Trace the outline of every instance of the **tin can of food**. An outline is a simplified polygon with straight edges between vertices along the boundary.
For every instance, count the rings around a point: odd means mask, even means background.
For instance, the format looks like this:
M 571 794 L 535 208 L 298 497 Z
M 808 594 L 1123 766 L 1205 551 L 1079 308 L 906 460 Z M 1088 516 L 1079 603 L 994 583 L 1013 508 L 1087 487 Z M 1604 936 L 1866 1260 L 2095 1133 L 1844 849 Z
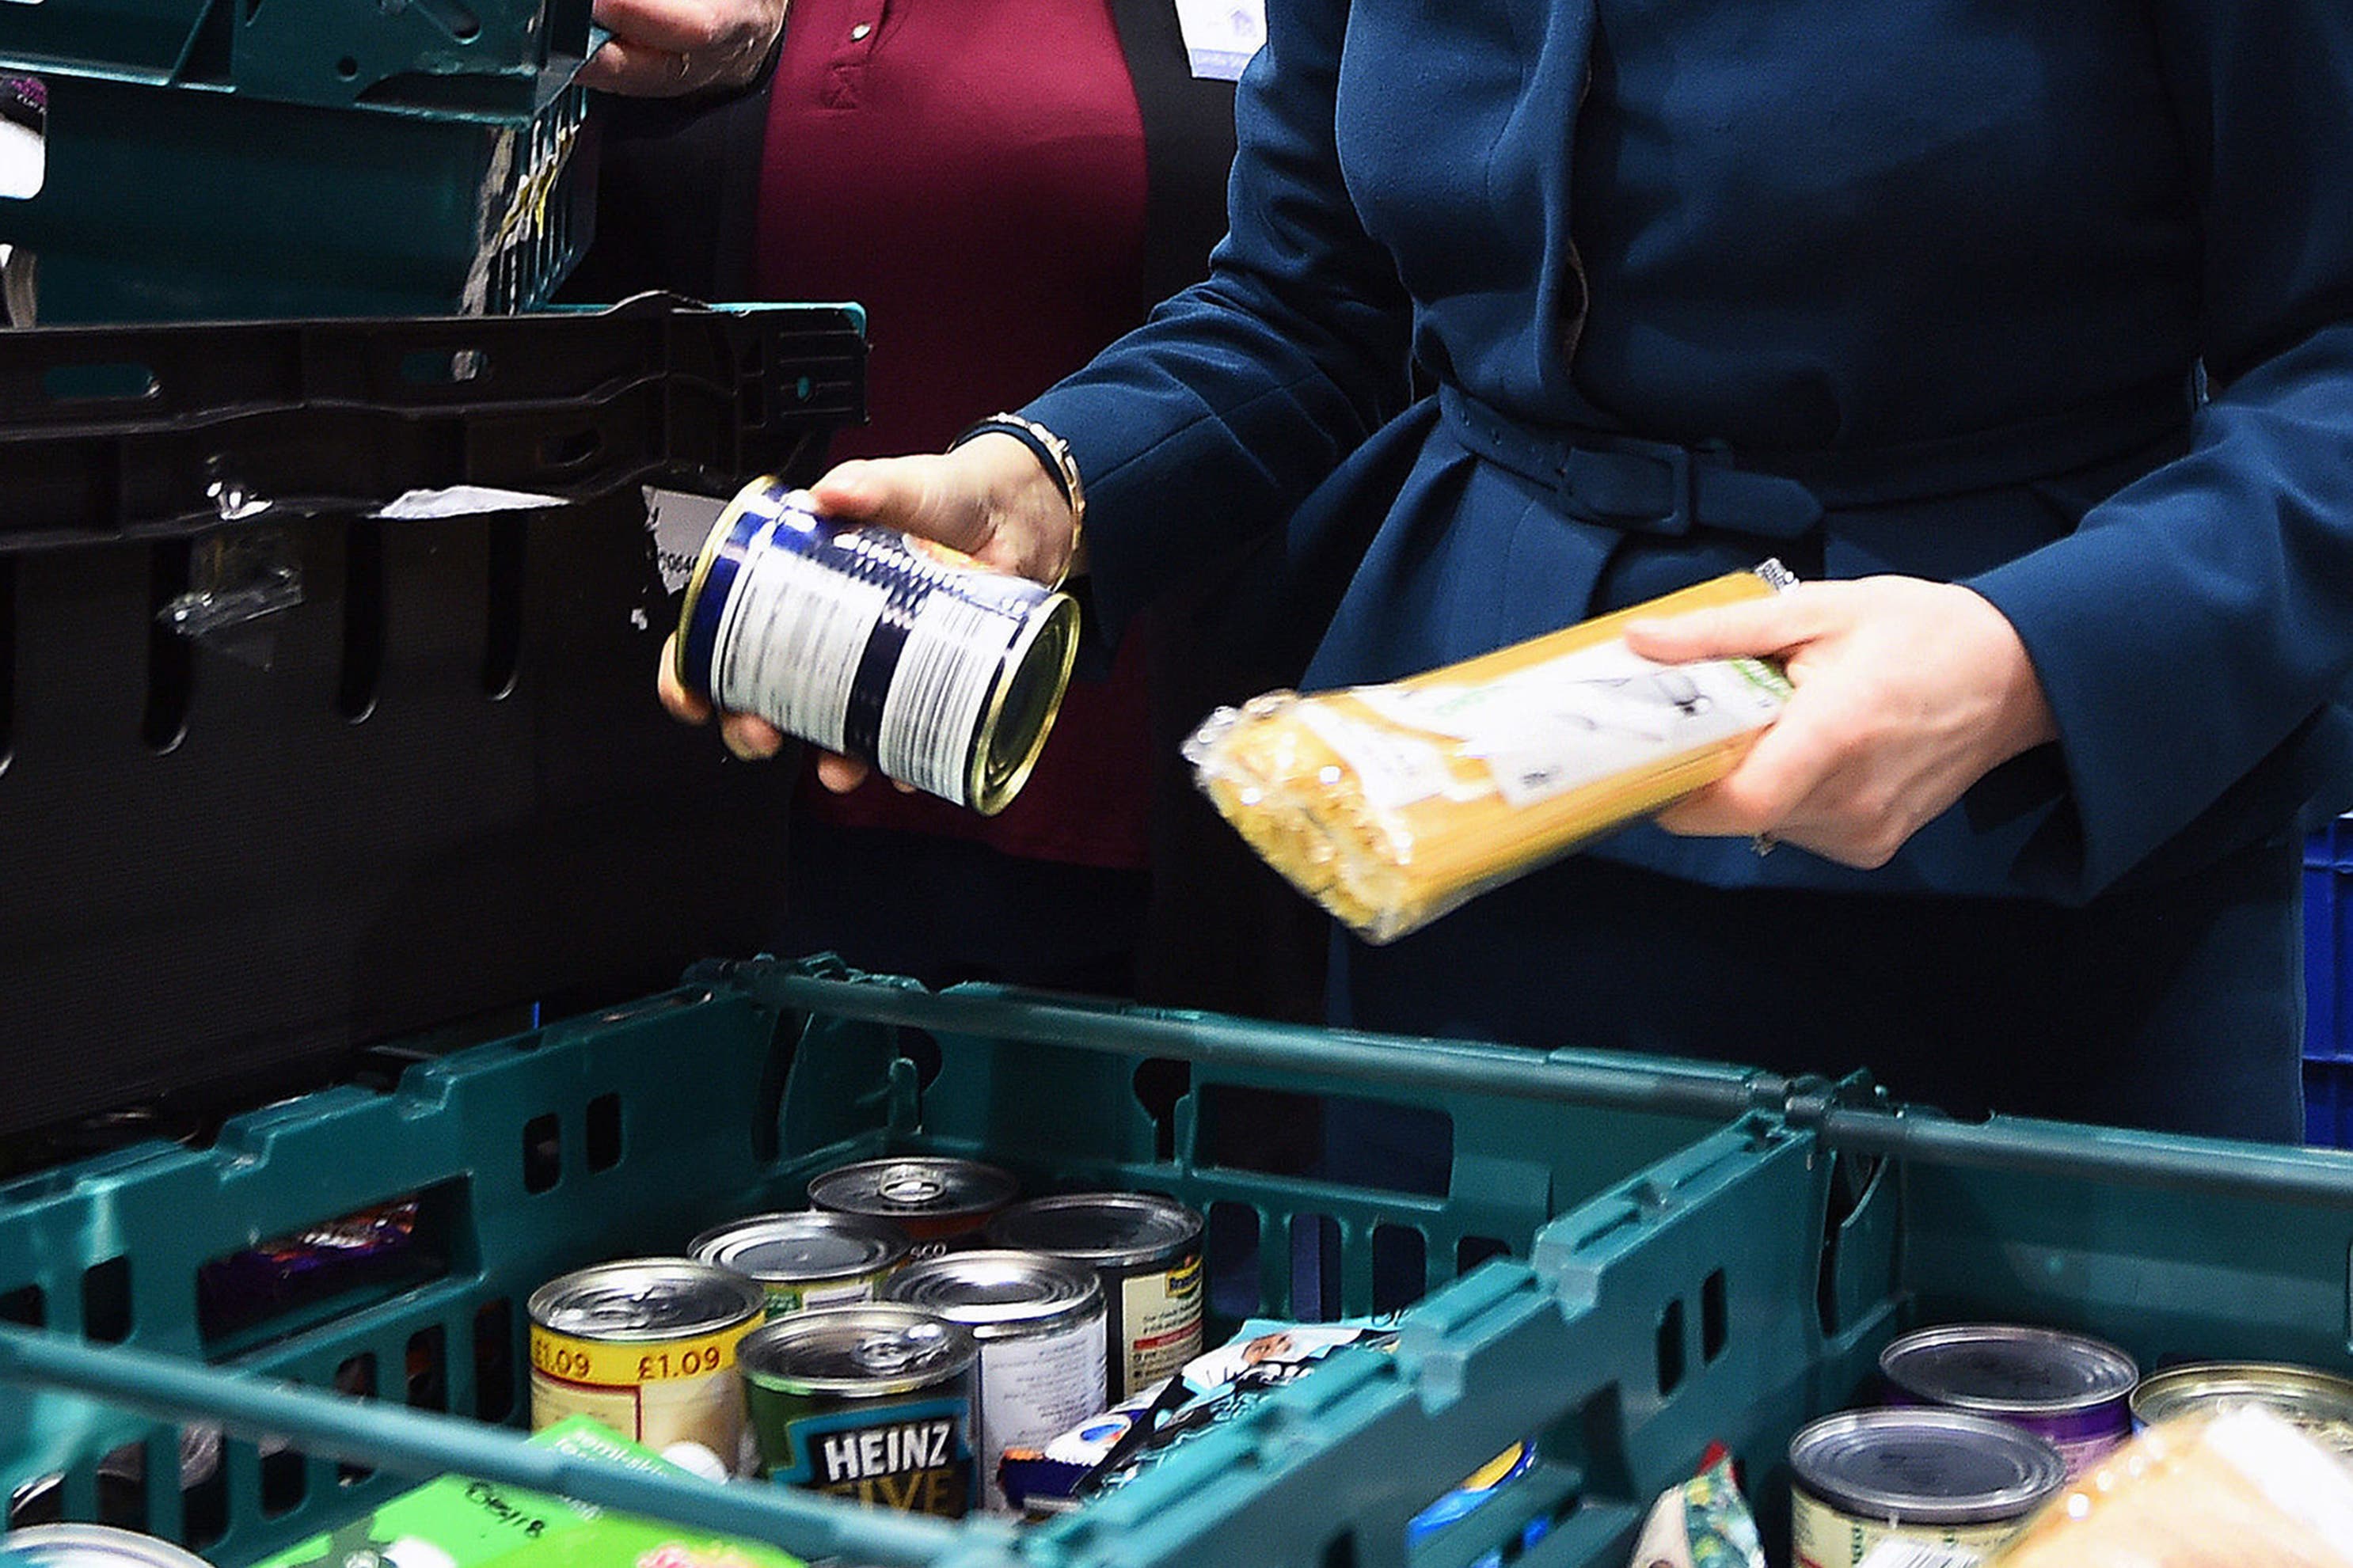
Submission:
M 1991 1550 L 2015 1535 L 2031 1513 L 2065 1485 L 2065 1461 L 2047 1441 L 2008 1423 L 1957 1411 L 1912 1408 L 1847 1412 L 1815 1422 L 1799 1432 L 1790 1444 L 1793 1562 L 1800 1568 L 1856 1568 L 1883 1542 Z
M 2129 1399 L 2140 1377 L 2130 1355 L 2110 1343 L 2081 1335 L 2036 1327 L 1982 1323 L 1937 1326 L 1899 1337 L 1883 1349 L 1879 1363 L 1891 1405 L 1950 1408 L 2007 1421 L 2046 1439 L 2062 1454 L 2071 1480 L 2132 1436 Z
M 851 1215 L 805 1211 L 754 1215 L 717 1226 L 693 1238 L 687 1250 L 693 1259 L 725 1268 L 759 1282 L 766 1293 L 767 1315 L 771 1319 L 818 1307 L 875 1301 L 885 1280 L 907 1261 L 913 1246 L 903 1230 L 889 1223 Z
M 566 1274 L 540 1287 L 528 1300 L 532 1428 L 536 1432 L 569 1416 L 584 1414 L 658 1453 L 687 1442 L 706 1449 L 721 1468 L 739 1468 L 746 1448 L 742 1384 L 734 1367 L 736 1344 L 765 1316 L 766 1296 L 759 1283 L 723 1268 L 685 1258 L 652 1258 L 615 1261 Z
M 972 1160 L 936 1156 L 910 1156 L 866 1161 L 835 1168 L 811 1179 L 807 1189 L 812 1208 L 879 1219 L 896 1225 L 915 1241 L 917 1256 L 932 1256 L 955 1247 L 981 1245 L 986 1222 L 1016 1197 L 1019 1184 L 1008 1171 Z
M 2200 1363 L 2177 1365 L 2144 1378 L 2128 1401 L 2135 1430 L 2193 1411 L 2213 1411 L 2248 1405 L 2260 1405 L 2283 1417 L 2328 1449 L 2353 1460 L 2353 1381 L 2301 1365 L 2263 1363 Z
M 100 1524 L 62 1522 L 16 1527 L 0 1537 L 0 1549 L 27 1568 L 211 1568 L 206 1560 L 153 1535 Z
M 755 714 L 805 742 L 867 762 L 888 777 L 987 815 L 1002 810 L 1027 780 L 1057 714 L 1078 645 L 1078 610 L 1070 596 L 885 528 L 845 525 L 816 513 L 798 494 L 771 476 L 744 486 L 715 521 L 689 581 L 675 644 L 675 672 L 681 685 L 722 708 Z
M 1047 1254 L 1090 1264 L 1097 1271 L 1105 1297 L 1108 1395 L 1113 1403 L 1131 1397 L 1172 1374 L 1202 1351 L 1204 1312 L 1201 1215 L 1166 1197 L 1117 1193 L 1085 1193 L 1041 1197 L 1012 1205 L 989 1221 L 985 1234 L 995 1247 Z
M 925 1310 L 968 1327 L 979 1343 L 975 1447 L 986 1508 L 998 1512 L 1008 1509 L 997 1473 L 1003 1452 L 1009 1446 L 1039 1447 L 1107 1407 L 1105 1315 L 1102 1285 L 1090 1265 L 1039 1254 L 985 1249 L 951 1253 L 911 1264 L 886 1285 L 884 1299 Z
M 811 1309 L 770 1322 L 744 1338 L 737 1352 L 762 1475 L 773 1481 L 906 1510 L 952 1518 L 964 1516 L 972 1500 L 974 1376 L 979 1348 L 969 1329 L 918 1309 L 883 1301 Z

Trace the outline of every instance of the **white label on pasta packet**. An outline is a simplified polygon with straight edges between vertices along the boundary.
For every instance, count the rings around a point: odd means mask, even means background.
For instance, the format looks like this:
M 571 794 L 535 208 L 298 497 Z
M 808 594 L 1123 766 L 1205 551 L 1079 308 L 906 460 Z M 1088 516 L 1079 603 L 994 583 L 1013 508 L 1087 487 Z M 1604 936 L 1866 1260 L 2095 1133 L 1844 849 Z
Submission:
M 1198 79 L 1236 81 L 1265 39 L 1264 0 L 1175 0 L 1192 75 Z
M 1725 659 L 1671 666 L 1655 663 L 1612 640 L 1547 659 L 1483 685 L 1384 689 L 1357 695 L 1386 719 L 1459 739 L 1468 754 L 1483 757 L 1500 795 L 1513 807 L 1520 807 L 1763 727 L 1774 720 L 1790 690 L 1778 673 L 1751 659 Z
M 1356 772 L 1366 803 L 1378 810 L 1394 810 L 1447 792 L 1454 780 L 1445 755 L 1439 746 L 1410 735 L 1399 734 L 1333 710 L 1329 706 L 1309 699 L 1295 709 L 1300 721 Z M 1349 693 L 1362 700 L 1369 689 L 1353 689 Z

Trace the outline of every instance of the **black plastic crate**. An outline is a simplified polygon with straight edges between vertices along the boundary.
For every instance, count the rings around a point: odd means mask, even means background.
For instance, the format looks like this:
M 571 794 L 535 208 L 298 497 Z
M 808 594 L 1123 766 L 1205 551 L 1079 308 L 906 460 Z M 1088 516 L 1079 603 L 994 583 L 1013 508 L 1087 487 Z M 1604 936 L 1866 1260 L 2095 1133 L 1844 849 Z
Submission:
M 715 311 L 652 297 L 613 310 L 510 318 L 0 332 L 0 1133 L 16 1137 L 142 1101 L 194 1110 L 335 1074 L 375 1042 L 550 1000 L 568 1005 L 647 992 L 699 957 L 754 948 L 781 868 L 788 769 L 744 767 L 659 712 L 650 679 L 672 607 L 656 570 L 639 485 L 659 478 L 724 494 L 748 473 L 813 471 L 830 431 L 862 410 L 863 328 L 854 309 L 813 306 Z M 300 601 L 201 637 L 175 629 L 170 612 L 227 560 L 298 591 Z M 480 484 L 561 498 L 564 504 L 433 521 L 392 521 L 365 514 L 406 489 Z

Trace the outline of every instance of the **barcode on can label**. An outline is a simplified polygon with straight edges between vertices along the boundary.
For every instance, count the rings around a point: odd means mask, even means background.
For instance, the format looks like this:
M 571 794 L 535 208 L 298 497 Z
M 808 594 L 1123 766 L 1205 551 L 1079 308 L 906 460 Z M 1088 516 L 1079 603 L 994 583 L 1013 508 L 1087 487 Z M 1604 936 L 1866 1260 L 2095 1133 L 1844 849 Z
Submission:
M 965 759 L 1014 628 L 1001 614 L 934 591 L 917 607 L 884 706 L 877 749 L 877 764 L 888 774 L 932 794 L 958 797 L 963 790 Z
M 1883 1542 L 1863 1559 L 1861 1568 L 1979 1568 L 1984 1561 L 1983 1555 L 1967 1549 L 1903 1542 Z

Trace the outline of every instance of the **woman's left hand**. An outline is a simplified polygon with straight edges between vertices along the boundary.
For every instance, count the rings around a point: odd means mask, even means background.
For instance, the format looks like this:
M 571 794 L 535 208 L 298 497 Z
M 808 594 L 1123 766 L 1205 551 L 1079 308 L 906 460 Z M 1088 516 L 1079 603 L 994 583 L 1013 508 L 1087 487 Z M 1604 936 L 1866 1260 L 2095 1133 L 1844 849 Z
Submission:
M 1733 772 L 1659 814 L 1659 825 L 1678 835 L 1756 837 L 1799 845 L 1836 862 L 1866 869 L 1884 865 L 1911 836 L 2001 762 L 2058 736 L 2048 702 L 2017 632 L 1992 605 L 1967 588 L 1914 578 L 1887 577 L 1807 584 L 1767 598 L 1631 624 L 1625 634 L 1630 647 L 1647 658 L 1669 663 L 1746 655 L 1779 657 L 1797 690 Z
M 708 89 L 739 87 L 751 80 L 766 59 L 784 25 L 788 0 L 594 0 L 594 20 L 612 35 L 587 60 L 575 79 L 581 85 L 628 96 L 674 97 Z

